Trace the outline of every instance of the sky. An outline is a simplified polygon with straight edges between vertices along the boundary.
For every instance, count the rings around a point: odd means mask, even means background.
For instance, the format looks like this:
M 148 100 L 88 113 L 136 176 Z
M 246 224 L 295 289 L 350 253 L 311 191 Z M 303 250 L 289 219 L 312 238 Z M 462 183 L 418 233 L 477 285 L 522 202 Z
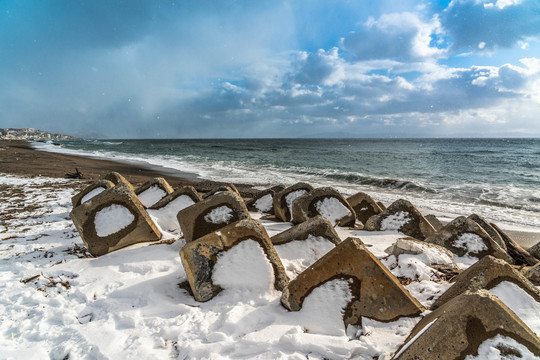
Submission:
M 387 0 L 374 1 L 360 0 L 159 1 L 155 0 L 0 0 L 0 128 L 34 128 L 86 137 L 117 138 L 396 137 L 540 137 L 540 0 L 463 0 L 441 1 Z

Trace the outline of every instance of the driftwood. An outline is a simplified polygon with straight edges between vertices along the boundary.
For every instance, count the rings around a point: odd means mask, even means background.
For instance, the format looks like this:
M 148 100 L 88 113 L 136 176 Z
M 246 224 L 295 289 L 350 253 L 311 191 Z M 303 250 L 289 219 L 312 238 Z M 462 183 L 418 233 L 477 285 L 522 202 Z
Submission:
M 78 168 L 75 168 L 76 172 L 74 173 L 66 173 L 65 176 L 66 178 L 73 179 L 84 179 L 84 177 L 82 173 L 80 172 Z
M 489 223 L 499 234 L 506 245 L 507 249 L 507 253 L 515 260 L 517 265 L 525 264 L 529 266 L 533 266 L 540 261 L 530 254 L 517 243 L 513 240 L 502 230 L 494 223 Z

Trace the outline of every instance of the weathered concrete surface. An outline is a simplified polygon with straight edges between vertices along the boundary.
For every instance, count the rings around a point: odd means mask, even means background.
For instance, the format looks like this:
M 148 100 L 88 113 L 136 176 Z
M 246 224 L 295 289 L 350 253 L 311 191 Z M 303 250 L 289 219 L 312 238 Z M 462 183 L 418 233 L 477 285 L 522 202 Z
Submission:
M 495 229 L 502 239 L 506 246 L 507 252 L 509 256 L 513 259 L 515 264 L 520 265 L 524 264 L 527 265 L 532 266 L 538 263 L 538 259 L 537 259 L 524 249 L 516 242 L 504 231 L 494 223 L 489 224 Z
M 401 360 L 412 359 L 463 359 L 468 355 L 477 355 L 478 346 L 483 342 L 500 334 L 512 338 L 529 349 L 535 356 L 540 356 L 540 340 L 510 309 L 495 296 L 485 290 L 480 290 L 476 292 L 466 292 L 454 298 L 424 317 L 415 327 L 400 349 L 396 353 L 393 358 Z M 516 359 L 522 357 L 516 355 Z
M 435 215 L 431 214 L 425 216 L 426 220 L 431 224 L 436 231 L 440 231 L 444 225 L 441 222 Z
M 238 190 L 234 184 L 230 183 L 231 184 L 221 185 L 216 187 L 212 189 L 208 192 L 203 195 L 203 199 L 205 199 L 219 193 L 225 192 L 229 191 L 237 194 L 240 195 L 239 191 Z
M 318 237 L 323 237 L 327 239 L 331 242 L 337 245 L 341 242 L 339 236 L 330 222 L 325 218 L 319 215 L 308 220 L 300 224 L 294 226 L 276 235 L 271 238 L 273 245 L 280 245 L 297 240 L 306 240 L 310 235 Z
M 104 190 L 111 188 L 116 185 L 115 184 L 108 180 L 99 180 L 92 183 L 81 191 L 72 197 L 71 201 L 74 208 L 80 205 L 82 200 L 85 196 L 91 192 L 96 189 L 102 188 Z
M 277 193 L 275 195 L 273 199 L 274 211 L 277 218 L 283 222 L 287 222 L 291 221 L 291 209 L 288 207 L 293 205 L 287 203 L 288 199 L 291 200 L 290 197 L 298 192 L 297 196 L 301 196 L 300 192 L 307 193 L 314 189 L 310 184 L 300 182 L 288 187 Z
M 306 297 L 317 287 L 330 280 L 339 279 L 352 280 L 351 288 L 353 298 L 345 310 L 344 319 L 345 326 L 352 324 L 357 325 L 361 324 L 361 318 L 366 317 L 385 322 L 392 321 L 404 316 L 417 316 L 424 310 L 423 306 L 403 288 L 396 277 L 370 252 L 358 238 L 349 238 L 342 242 L 290 282 L 282 294 L 281 303 L 288 309 L 292 311 L 300 310 Z
M 135 189 L 131 183 L 123 176 L 117 172 L 112 172 L 104 176 L 103 180 L 108 180 L 115 184 L 116 185 L 124 185 L 134 192 L 136 190 Z
M 443 294 L 436 300 L 432 306 L 433 309 L 441 306 L 445 303 L 458 296 L 468 290 L 473 291 L 483 289 L 490 290 L 502 282 L 505 281 L 511 282 L 517 285 L 525 291 L 537 301 L 540 302 L 540 291 L 529 281 L 509 264 L 505 261 L 488 255 L 477 262 L 456 277 L 454 284 Z
M 160 200 L 174 191 L 172 187 L 168 183 L 165 179 L 161 177 L 157 177 L 149 180 L 139 187 L 135 189 L 135 193 L 138 197 L 147 190 L 153 187 L 156 187 L 162 190 L 164 194 Z M 143 204 L 148 208 L 158 202 L 159 200 L 151 204 Z
M 187 243 L 180 251 L 180 255 L 191 289 L 196 300 L 203 302 L 209 300 L 222 290 L 219 286 L 213 284 L 212 279 L 213 268 L 217 260 L 217 255 L 222 252 L 226 251 L 243 241 L 249 239 L 257 242 L 262 248 L 268 260 L 272 266 L 274 274 L 274 289 L 281 291 L 284 289 L 288 281 L 284 268 L 272 244 L 264 227 L 258 222 L 251 219 L 236 222 L 222 228 L 219 231 L 211 233 L 195 241 Z
M 155 241 L 161 239 L 161 233 L 147 213 L 143 205 L 132 190 L 128 187 L 124 185 L 118 185 L 100 193 L 90 200 L 73 209 L 70 214 L 70 216 L 80 234 L 82 239 L 90 253 L 95 256 L 100 256 L 121 248 L 137 243 Z M 103 237 L 98 236 L 95 221 L 95 217 L 100 211 L 114 205 L 124 207 L 134 216 L 134 220 L 130 224 L 119 231 Z
M 384 210 L 379 207 L 378 203 L 373 200 L 372 197 L 365 193 L 360 192 L 346 199 L 353 209 L 356 215 L 356 218 L 364 224 L 365 224 L 370 217 L 379 214 Z
M 480 259 L 488 254 L 498 258 L 503 259 L 508 262 L 512 262 L 512 260 L 508 255 L 477 223 L 470 219 L 461 216 L 449 223 L 434 235 L 424 241 L 443 246 L 451 251 L 458 256 L 462 257 L 466 255 Z M 465 246 L 461 245 L 461 239 L 465 236 L 471 236 L 468 234 L 472 234 L 480 238 L 484 246 L 484 250 L 469 251 Z
M 245 219 L 251 218 L 242 198 L 236 193 L 227 191 L 218 193 L 203 200 L 180 211 L 177 216 L 178 221 L 186 242 L 190 242 L 204 236 L 232 223 Z M 229 215 L 222 216 L 218 221 L 212 221 L 212 213 L 225 209 Z
M 347 201 L 336 189 L 329 187 L 321 187 L 313 190 L 308 193 L 297 198 L 292 204 L 292 222 L 298 224 L 303 222 L 318 215 L 322 215 L 336 224 L 343 227 L 354 226 L 356 218 L 355 212 Z M 339 207 L 340 205 L 344 208 L 327 210 L 328 214 L 324 214 L 324 204 L 328 201 L 337 201 Z M 348 212 L 344 215 L 339 217 L 335 216 L 338 211 Z
M 523 276 L 529 280 L 532 284 L 536 286 L 540 286 L 540 262 L 535 265 L 530 267 L 525 267 L 522 272 Z
M 540 242 L 537 243 L 528 249 L 529 254 L 533 256 L 537 259 L 540 260 Z
M 491 226 L 489 222 L 482 217 L 476 214 L 471 214 L 471 215 L 467 217 L 472 220 L 478 224 L 506 253 L 507 249 L 507 248 L 503 240 L 498 232 Z
M 381 213 L 373 216 L 366 221 L 364 228 L 364 230 L 372 231 L 391 230 L 396 230 L 401 232 L 416 239 L 423 240 L 432 235 L 435 234 L 435 230 L 431 224 L 424 217 L 415 206 L 408 201 L 403 199 L 399 199 L 393 203 Z M 394 217 L 399 217 L 400 215 L 404 216 L 408 221 L 398 228 L 385 228 L 385 222 Z

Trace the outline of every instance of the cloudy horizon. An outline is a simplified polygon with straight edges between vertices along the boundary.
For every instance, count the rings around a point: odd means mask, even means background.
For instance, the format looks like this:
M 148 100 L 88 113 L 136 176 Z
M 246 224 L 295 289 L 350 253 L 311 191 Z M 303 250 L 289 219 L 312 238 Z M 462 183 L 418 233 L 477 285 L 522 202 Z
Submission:
M 374 137 L 540 137 L 540 3 L 536 0 L 377 1 L 197 1 L 22 1 L 8 0 L 0 3 L 2 56 L 0 60 L 0 128 L 34 128 L 86 137 L 136 138 Z

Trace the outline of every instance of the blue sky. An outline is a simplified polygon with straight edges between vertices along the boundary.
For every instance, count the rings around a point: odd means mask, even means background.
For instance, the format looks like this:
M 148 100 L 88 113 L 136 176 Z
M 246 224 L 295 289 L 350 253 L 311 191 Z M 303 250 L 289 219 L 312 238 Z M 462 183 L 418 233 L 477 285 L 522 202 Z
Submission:
M 540 137 L 540 2 L 536 0 L 461 0 L 430 2 L 406 0 L 386 1 L 343 0 L 257 1 L 180 1 L 100 0 L 88 1 L 58 0 L 2 0 L 0 4 L 0 127 L 30 127 L 78 135 L 116 138 L 275 137 Z

